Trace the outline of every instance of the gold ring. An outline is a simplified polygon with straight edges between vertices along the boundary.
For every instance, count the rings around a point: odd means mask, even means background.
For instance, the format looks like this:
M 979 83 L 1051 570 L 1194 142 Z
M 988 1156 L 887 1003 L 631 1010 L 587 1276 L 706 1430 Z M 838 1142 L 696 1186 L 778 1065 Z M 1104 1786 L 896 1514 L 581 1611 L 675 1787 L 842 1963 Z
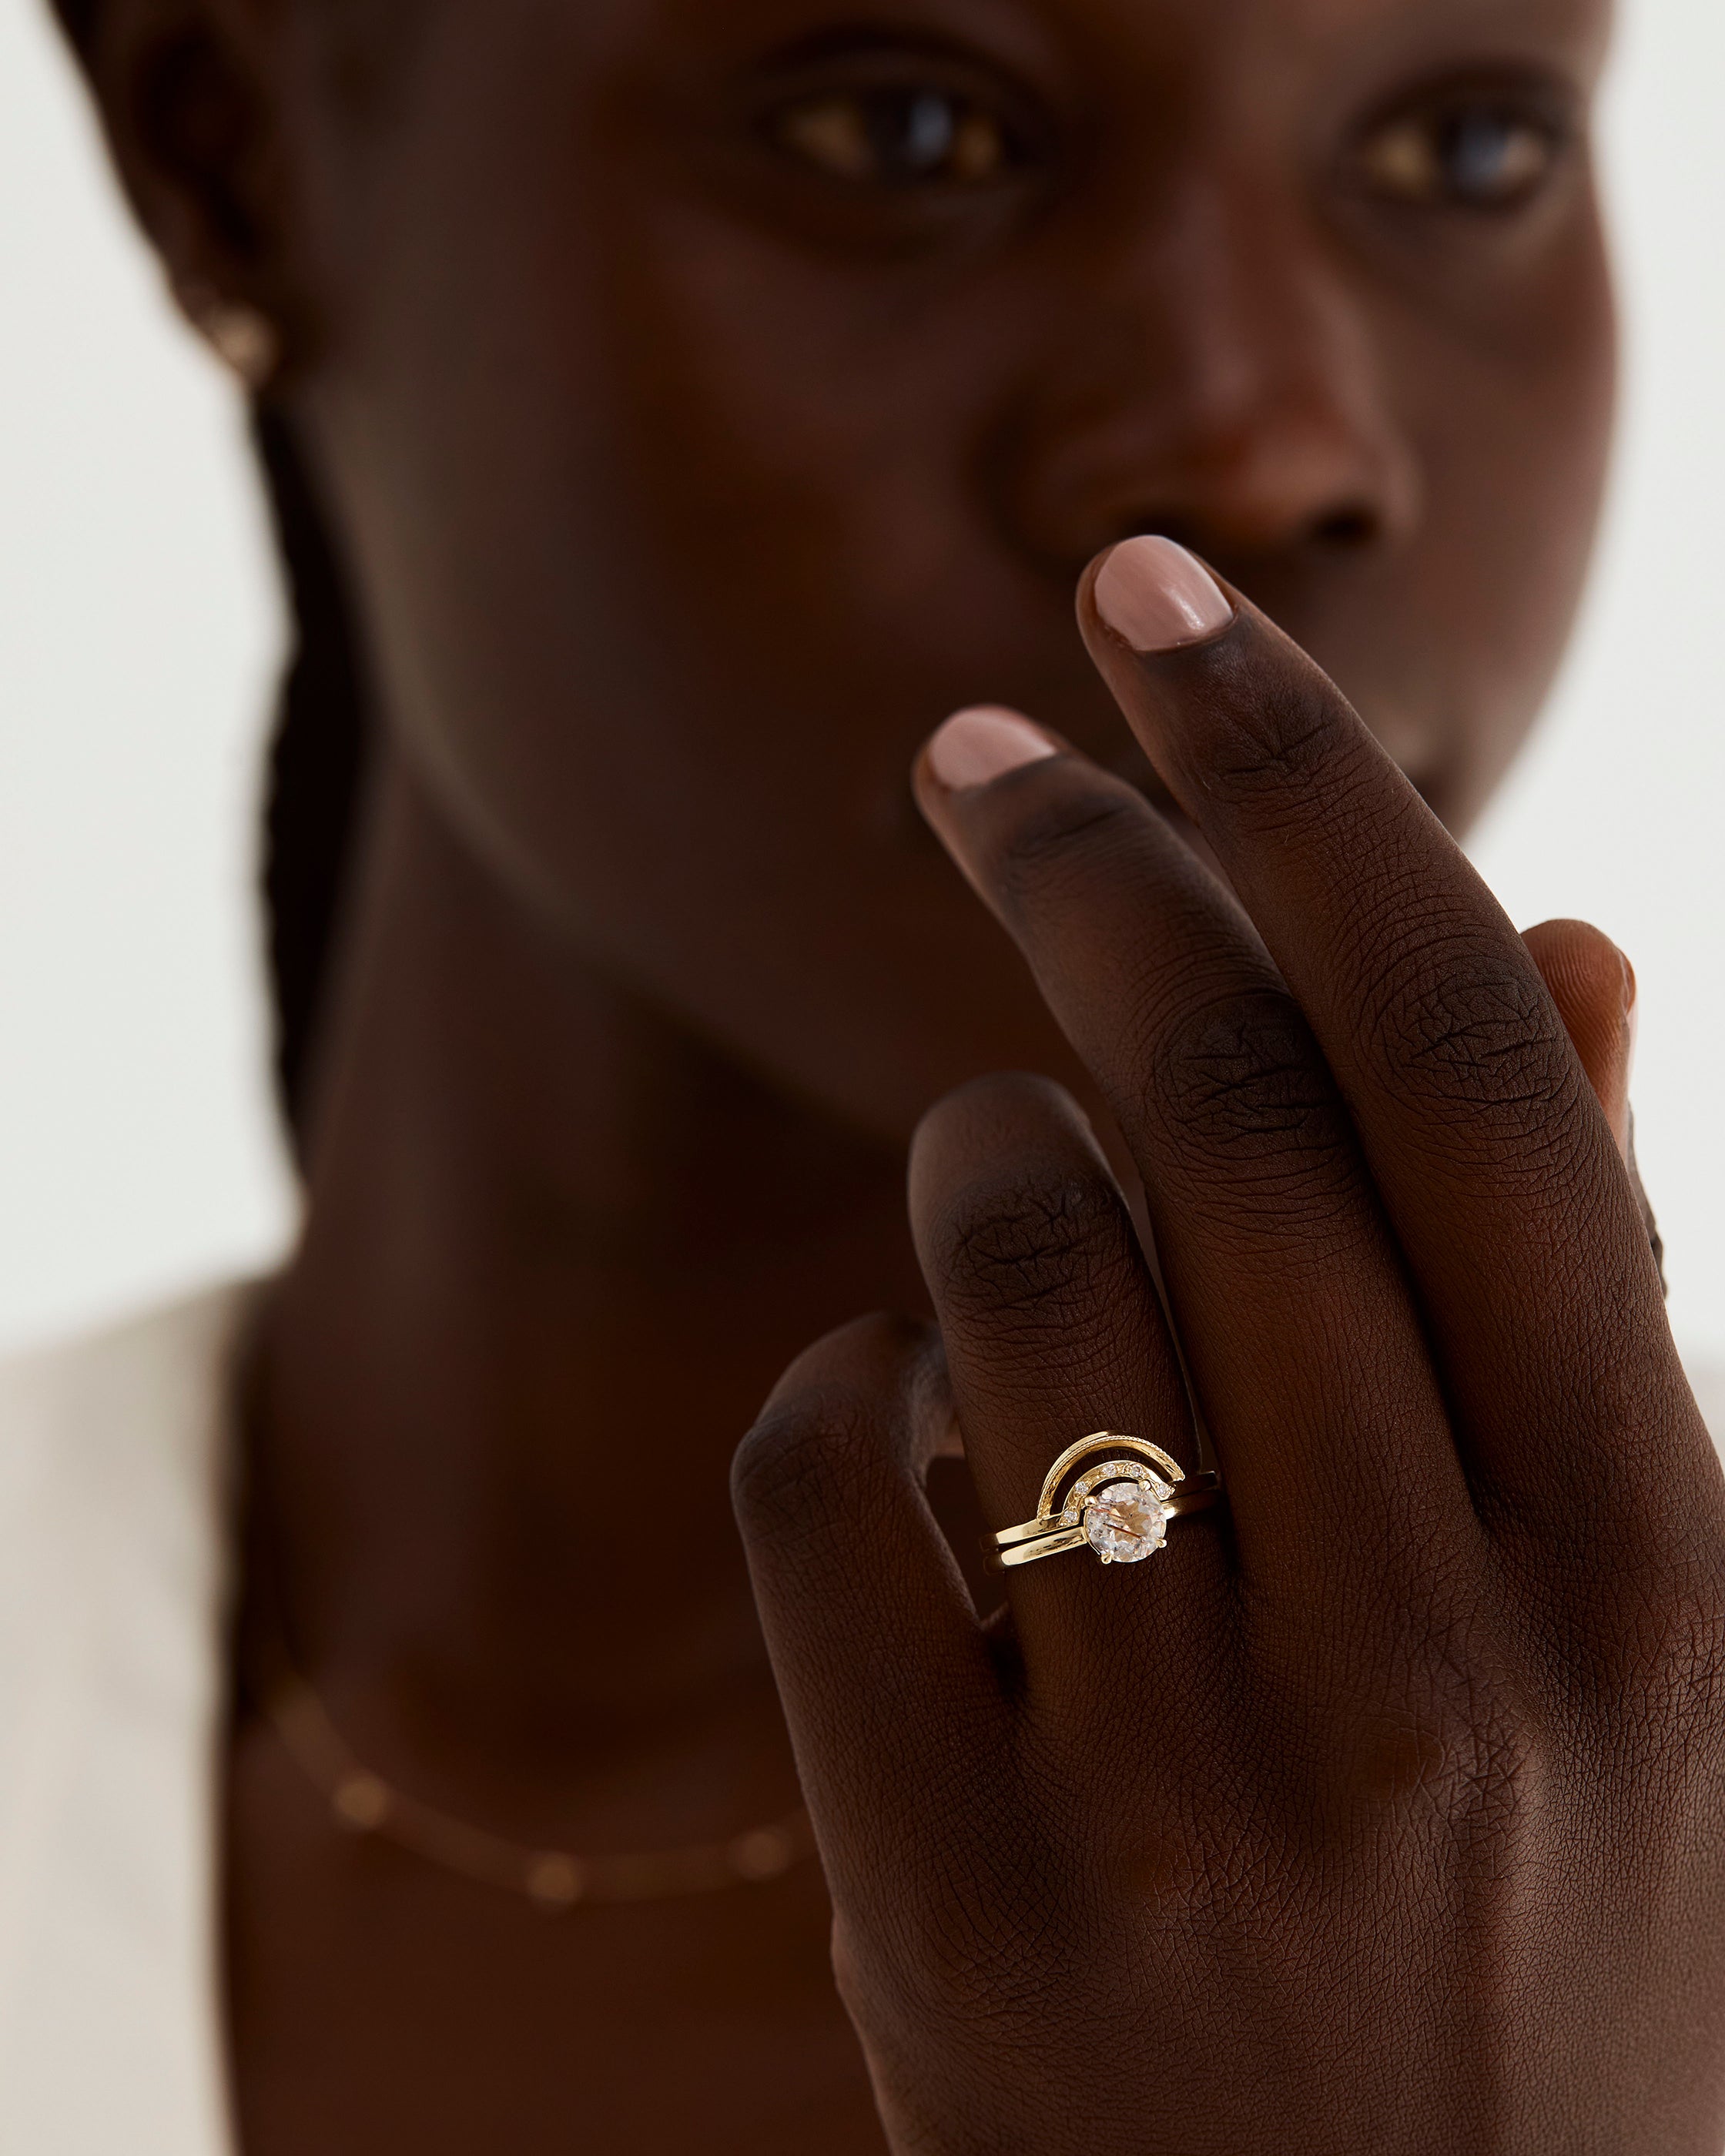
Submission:
M 1086 1545 L 1106 1564 L 1142 1563 L 1163 1547 L 1171 1521 L 1216 1506 L 1223 1495 L 1219 1474 L 1206 1471 L 1189 1477 L 1167 1451 L 1138 1438 L 1102 1430 L 1082 1440 L 1064 1451 L 1047 1473 L 1034 1518 L 989 1537 L 990 1558 L 998 1568 L 1014 1568 Z M 1096 1454 L 1107 1454 L 1096 1465 L 1076 1475 L 1082 1462 Z

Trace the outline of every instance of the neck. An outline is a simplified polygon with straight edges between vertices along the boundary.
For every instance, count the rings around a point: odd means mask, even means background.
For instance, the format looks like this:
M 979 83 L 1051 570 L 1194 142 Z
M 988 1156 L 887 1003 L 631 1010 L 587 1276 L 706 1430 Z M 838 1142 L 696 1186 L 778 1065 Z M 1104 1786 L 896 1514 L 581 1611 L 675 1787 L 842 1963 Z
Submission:
M 901 1154 L 784 1097 L 615 984 L 524 914 L 398 781 L 388 789 L 331 1033 L 311 1154 L 307 1233 L 264 1320 L 257 1370 L 257 1492 L 291 1648 L 328 1695 L 406 1748 L 466 1747 L 547 1781 L 590 1771 L 599 1756 L 652 1749 L 655 1732 L 776 1716 L 726 1493 L 729 1456 L 782 1368 L 810 1338 L 868 1306 L 922 1301 L 903 1219 Z

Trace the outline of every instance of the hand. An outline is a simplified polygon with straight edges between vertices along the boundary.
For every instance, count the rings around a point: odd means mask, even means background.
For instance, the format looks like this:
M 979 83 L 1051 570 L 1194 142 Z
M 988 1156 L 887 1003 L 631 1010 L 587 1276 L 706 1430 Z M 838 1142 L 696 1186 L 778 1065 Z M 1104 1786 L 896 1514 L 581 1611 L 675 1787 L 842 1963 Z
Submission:
M 1086 578 L 1080 612 L 1091 652 L 1157 770 L 1226 874 L 1224 886 L 1136 791 L 1009 715 L 961 716 L 925 752 L 917 785 L 934 827 L 1020 948 L 1131 1148 L 1191 1387 L 1227 1483 L 1228 1509 L 1176 1522 L 1149 1563 L 1104 1568 L 1083 1548 L 1007 1574 L 1005 1613 L 980 1624 L 924 1497 L 923 1471 L 955 1412 L 990 1527 L 1026 1520 L 1055 1455 L 1087 1431 L 1134 1432 L 1195 1464 L 1182 1368 L 1123 1196 L 1072 1101 L 1034 1078 L 988 1080 L 936 1108 L 914 1144 L 910 1205 L 939 1327 L 870 1319 L 814 1348 L 788 1373 L 738 1457 L 734 1486 L 758 1598 L 835 1902 L 834 1960 L 894 2149 L 952 2156 L 1156 2151 L 1717 2150 L 1725 2120 L 1725 1485 L 1675 1353 L 1632 1178 L 1539 968 L 1455 845 L 1332 685 L 1260 615 L 1164 541 L 1140 541 Z M 1604 939 L 1569 926 L 1544 941 L 1615 1114 L 1628 973 Z

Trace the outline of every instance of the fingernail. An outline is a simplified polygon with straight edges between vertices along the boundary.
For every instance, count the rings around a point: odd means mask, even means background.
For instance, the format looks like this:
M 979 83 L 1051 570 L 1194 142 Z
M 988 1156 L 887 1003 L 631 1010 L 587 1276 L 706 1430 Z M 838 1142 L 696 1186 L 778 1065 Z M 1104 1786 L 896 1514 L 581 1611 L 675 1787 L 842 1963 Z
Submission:
M 959 711 L 946 721 L 930 740 L 926 753 L 927 767 L 937 781 L 949 792 L 959 792 L 983 786 L 1013 770 L 1061 753 L 1059 746 L 1032 722 L 1016 712 L 998 706 L 978 706 Z
M 1625 956 L 1623 960 L 1625 979 L 1625 1035 L 1620 1142 L 1626 1158 L 1633 1159 L 1633 1121 L 1630 1101 L 1640 1026 L 1637 980 L 1632 963 Z
M 1602 1102 L 1618 1147 L 1626 1161 L 1631 1158 L 1632 1122 L 1630 1101 L 1639 1027 L 1638 995 L 1635 973 L 1627 957 L 1620 950 L 1616 952 L 1621 968 L 1622 1023 L 1618 1047 Z
M 1137 652 L 1148 654 L 1209 639 L 1234 619 L 1234 608 L 1203 564 L 1177 542 L 1150 535 L 1126 541 L 1114 548 L 1098 572 L 1093 588 L 1096 608 L 1105 623 Z

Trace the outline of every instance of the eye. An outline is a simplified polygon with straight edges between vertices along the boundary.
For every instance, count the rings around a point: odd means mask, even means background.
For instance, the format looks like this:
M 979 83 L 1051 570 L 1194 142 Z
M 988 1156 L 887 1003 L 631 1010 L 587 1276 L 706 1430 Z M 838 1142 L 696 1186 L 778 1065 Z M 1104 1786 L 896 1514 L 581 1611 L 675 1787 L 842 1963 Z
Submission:
M 1557 117 L 1502 100 L 1474 99 L 1398 115 L 1375 129 L 1361 145 L 1359 157 L 1364 177 L 1373 192 L 1420 206 L 1491 212 L 1512 210 L 1532 200 L 1553 177 L 1568 143 L 1568 129 Z
M 816 95 L 793 102 L 773 116 L 768 131 L 779 146 L 842 181 L 877 186 L 978 185 L 1004 177 L 1019 161 L 1004 122 L 976 102 L 932 87 L 884 87 Z

